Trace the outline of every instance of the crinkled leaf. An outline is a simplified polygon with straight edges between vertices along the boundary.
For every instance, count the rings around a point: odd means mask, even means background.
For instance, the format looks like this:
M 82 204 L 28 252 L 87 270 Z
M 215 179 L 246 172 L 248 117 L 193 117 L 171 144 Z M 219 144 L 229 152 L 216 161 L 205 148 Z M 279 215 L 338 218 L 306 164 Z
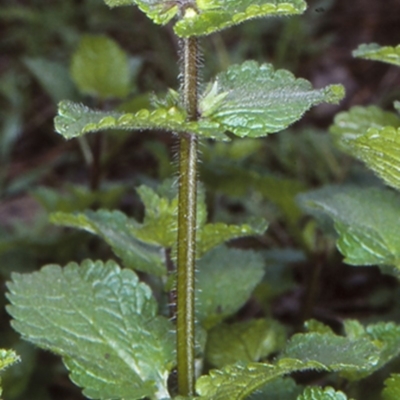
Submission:
M 369 128 L 381 128 L 388 126 L 400 127 L 400 118 L 396 113 L 384 111 L 376 106 L 360 107 L 362 106 L 355 106 L 348 111 L 339 113 L 335 116 L 334 123 L 330 128 L 330 130 L 340 148 L 345 151 L 349 151 L 347 148 L 347 143 L 365 134 Z
M 228 316 L 239 310 L 249 298 L 252 292 L 263 276 L 264 272 L 264 262 L 262 256 L 255 252 L 219 246 L 205 254 L 199 261 L 197 267 L 196 300 L 197 298 L 197 317 L 203 326 L 208 329 Z
M 271 64 L 264 64 L 260 65 L 254 61 L 247 61 L 242 64 L 231 66 L 228 70 L 217 75 L 216 80 L 211 84 L 200 102 L 200 110 L 202 117 L 218 123 L 226 130 L 232 132 L 239 137 L 258 137 L 283 130 L 296 121 L 309 109 L 314 105 L 324 102 L 336 103 L 344 96 L 344 88 L 340 85 L 332 85 L 322 89 L 315 90 L 306 79 L 296 79 L 293 74 L 285 70 L 274 70 Z
M 389 378 L 385 380 L 385 388 L 382 393 L 383 399 L 384 400 L 398 400 L 400 397 L 400 374 L 392 374 Z
M 367 338 L 352 339 L 332 334 L 324 334 L 313 332 L 312 333 L 298 334 L 293 335 L 284 350 L 280 356 L 280 363 L 285 362 L 290 359 L 289 364 L 296 360 L 312 364 L 314 369 L 323 369 L 328 366 L 331 370 L 351 373 L 370 369 L 378 363 L 379 357 L 379 349 Z
M 215 122 L 207 120 L 196 122 L 186 122 L 186 115 L 184 111 L 176 107 L 166 108 L 161 107 L 153 110 L 144 109 L 134 113 L 106 112 L 91 109 L 83 105 L 67 101 L 61 101 L 58 106 L 58 115 L 55 119 L 55 127 L 56 131 L 67 139 L 77 137 L 87 133 L 113 129 L 134 130 L 163 130 L 178 133 L 191 133 L 210 138 L 221 140 L 228 140 L 220 126 Z
M 400 128 L 396 128 L 389 126 L 383 128 L 370 128 L 366 133 L 351 141 L 347 142 L 347 146 L 351 154 L 361 160 L 378 175 L 389 185 L 400 190 Z
M 112 39 L 103 35 L 83 35 L 76 51 L 72 56 L 71 69 L 71 76 L 81 93 L 104 99 L 111 97 L 122 98 L 126 97 L 129 93 L 130 89 L 130 74 L 128 56 L 118 44 Z
M 12 350 L 4 349 L 0 349 L 0 371 L 3 370 L 9 366 L 19 361 L 19 356 Z
M 200 257 L 211 249 L 224 242 L 235 238 L 263 234 L 267 228 L 266 220 L 260 219 L 249 224 L 235 225 L 228 225 L 224 223 L 211 223 L 204 225 L 202 229 L 198 231 L 197 242 L 198 240 L 197 251 L 199 257 Z
M 229 324 L 223 323 L 216 326 L 208 332 L 206 351 L 206 357 L 207 361 L 216 367 L 220 368 L 226 365 L 241 361 L 246 362 L 258 361 L 281 349 L 285 343 L 286 339 L 286 333 L 284 327 L 275 321 L 263 319 L 255 319 L 248 321 Z
M 158 275 L 166 275 L 165 256 L 164 249 L 160 246 L 137 239 L 136 233 L 141 226 L 134 220 L 129 218 L 121 212 L 104 210 L 92 211 L 89 210 L 83 213 L 67 213 L 59 212 L 50 214 L 50 221 L 55 224 L 85 230 L 99 236 L 107 242 L 112 248 L 116 255 L 120 257 L 126 267 Z
M 292 378 L 277 378 L 252 394 L 245 400 L 265 400 L 269 399 L 278 400 L 292 400 L 301 393 L 302 387 L 295 382 Z
M 280 16 L 300 14 L 304 12 L 306 8 L 306 3 L 302 0 L 209 0 L 198 0 L 195 2 L 197 10 L 193 8 L 187 9 L 182 18 L 176 24 L 174 28 L 177 35 L 183 37 L 207 35 L 219 30 L 235 25 L 250 19 L 271 16 Z
M 348 400 L 347 396 L 341 391 L 336 391 L 330 387 L 323 388 L 317 387 L 307 387 L 301 395 L 297 397 L 297 400 Z
M 322 189 L 299 195 L 299 200 L 303 207 L 322 212 L 331 217 L 335 223 L 335 228 L 339 236 L 337 247 L 345 257 L 344 262 L 353 265 L 400 265 L 400 232 L 398 228 L 400 219 L 400 198 L 398 194 L 388 189 L 348 187 L 328 187 Z
M 166 24 L 176 16 L 180 17 L 174 27 L 175 33 L 179 36 L 183 37 L 207 35 L 219 30 L 235 25 L 247 20 L 259 17 L 300 14 L 306 9 L 306 3 L 302 0 L 240 0 L 236 1 L 230 0 L 226 1 L 218 0 L 199 0 L 192 2 L 186 0 L 181 3 L 176 3 L 165 0 L 105 0 L 105 3 L 112 7 L 119 6 L 137 4 L 140 9 L 151 19 L 158 24 Z M 178 7 L 183 8 L 181 13 Z
M 365 44 L 360 45 L 357 49 L 353 51 L 352 56 L 366 59 L 379 61 L 400 66 L 400 45 L 395 47 L 387 46 L 381 46 L 375 43 Z
M 169 397 L 167 389 L 167 377 L 175 362 L 174 350 L 173 327 L 170 321 L 163 317 L 157 316 L 157 304 L 149 287 L 145 284 L 139 282 L 136 274 L 131 270 L 122 270 L 112 261 L 105 263 L 87 260 L 80 265 L 72 262 L 63 268 L 53 264 L 31 274 L 12 274 L 13 281 L 8 284 L 9 292 L 8 297 L 12 305 L 6 308 L 13 318 L 12 326 L 26 339 L 42 348 L 50 350 L 62 356 L 74 382 L 84 388 L 84 393 L 87 397 L 100 399 L 121 398 L 132 400 L 155 395 Z

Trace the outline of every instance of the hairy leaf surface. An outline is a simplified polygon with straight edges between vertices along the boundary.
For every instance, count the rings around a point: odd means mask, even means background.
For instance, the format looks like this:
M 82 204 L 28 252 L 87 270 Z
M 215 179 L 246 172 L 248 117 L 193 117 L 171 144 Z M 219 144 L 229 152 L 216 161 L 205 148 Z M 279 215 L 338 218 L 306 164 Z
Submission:
M 168 397 L 167 384 L 168 373 L 175 364 L 173 329 L 172 323 L 163 317 L 157 316 L 157 304 L 149 287 L 145 284 L 139 282 L 136 274 L 129 269 L 122 270 L 112 261 L 105 263 L 87 260 L 80 265 L 72 262 L 63 268 L 56 265 L 49 265 L 31 274 L 12 274 L 13 281 L 8 284 L 9 292 L 8 297 L 12 305 L 6 309 L 13 317 L 12 326 L 26 339 L 42 348 L 50 350 L 62 356 L 74 382 L 84 388 L 84 393 L 87 397 L 99 399 L 122 398 L 129 400 L 140 399 L 146 396 L 158 395 Z
M 353 56 L 366 59 L 379 61 L 400 66 L 400 45 L 395 47 L 387 46 L 381 46 L 375 43 L 365 44 L 360 45 L 357 49 L 353 51 Z
M 200 110 L 202 117 L 206 117 L 212 121 L 216 122 L 229 131 L 240 137 L 258 137 L 283 130 L 296 121 L 309 109 L 313 106 L 323 102 L 337 103 L 344 96 L 344 88 L 339 85 L 332 85 L 322 89 L 314 90 L 309 82 L 304 79 L 297 79 L 288 70 L 274 70 L 271 64 L 264 64 L 260 65 L 254 61 L 247 61 L 242 64 L 232 66 L 225 72 L 220 73 L 209 87 L 200 103 Z
M 348 400 L 347 396 L 341 391 L 336 391 L 330 387 L 323 388 L 315 387 L 307 387 L 301 395 L 297 397 L 297 400 Z
M 398 400 L 400 397 L 400 374 L 392 374 L 389 378 L 385 380 L 385 388 L 382 393 L 383 399 L 384 400 Z
M 300 204 L 307 208 L 325 213 L 335 221 L 335 228 L 339 236 L 337 247 L 345 257 L 344 262 L 353 265 L 389 265 L 400 266 L 400 233 L 398 228 L 400 220 L 400 198 L 398 194 L 388 189 L 352 187 L 330 187 L 299 195 Z

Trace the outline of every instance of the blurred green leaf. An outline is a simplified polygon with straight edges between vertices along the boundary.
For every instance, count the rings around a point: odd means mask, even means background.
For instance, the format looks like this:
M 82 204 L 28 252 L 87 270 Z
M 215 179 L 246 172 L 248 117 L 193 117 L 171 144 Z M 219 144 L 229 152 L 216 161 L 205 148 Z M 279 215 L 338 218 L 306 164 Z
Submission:
M 400 66 L 400 45 L 395 47 L 387 46 L 381 46 L 375 43 L 371 43 L 369 44 L 364 44 L 360 45 L 357 49 L 353 51 L 352 56 L 371 60 L 379 61 Z
M 82 37 L 77 49 L 72 57 L 71 68 L 71 75 L 73 80 L 82 94 L 89 95 L 102 99 L 106 99 L 111 97 L 124 98 L 129 94 L 131 77 L 129 67 L 128 56 L 114 40 L 103 35 L 86 35 Z
M 19 358 L 16 353 L 12 350 L 0 349 L 0 371 L 4 369 L 18 361 L 19 361 Z
M 325 213 L 335 221 L 335 228 L 339 236 L 337 244 L 339 250 L 345 257 L 344 262 L 353 265 L 389 265 L 400 266 L 400 233 L 398 227 L 398 223 L 400 216 L 400 198 L 398 194 L 388 189 L 354 187 L 336 187 L 332 186 L 299 195 L 299 202 L 305 208 Z
M 283 347 L 286 341 L 286 333 L 284 327 L 275 321 L 263 319 L 252 319 L 252 320 L 230 324 L 223 323 L 216 326 L 208 332 L 206 351 L 206 357 L 207 361 L 216 367 L 220 368 L 226 365 L 241 361 L 246 362 L 258 361 L 279 350 Z
M 43 88 L 49 95 L 55 104 L 64 99 L 73 100 L 77 98 L 77 94 L 70 76 L 68 69 L 60 63 L 44 59 L 45 58 L 24 58 L 23 61 L 26 66 L 39 82 Z
M 261 255 L 253 251 L 248 251 L 220 246 L 205 254 L 198 262 L 196 278 L 197 282 L 196 286 L 197 318 L 207 330 L 228 316 L 238 311 L 246 302 L 249 298 L 252 292 L 263 276 L 264 272 L 264 263 Z
M 117 256 L 121 258 L 125 266 L 129 268 L 150 273 L 157 275 L 166 275 L 165 256 L 164 249 L 160 246 L 142 241 L 137 238 L 136 233 L 140 229 L 140 224 L 133 219 L 131 219 L 121 212 L 104 210 L 92 211 L 89 210 L 83 213 L 66 213 L 58 212 L 50 214 L 50 221 L 55 224 L 85 230 L 91 233 L 98 235 L 110 245 Z
M 385 380 L 385 387 L 382 393 L 383 400 L 398 400 L 400 397 L 400 374 L 392 374 L 389 378 Z
M 277 378 L 252 394 L 245 399 L 248 400 L 264 400 L 268 399 L 279 400 L 292 400 L 301 393 L 302 387 L 295 382 L 292 378 Z
M 122 270 L 112 261 L 105 263 L 87 260 L 80 265 L 71 262 L 65 268 L 55 265 L 49 265 L 37 272 L 30 274 L 13 274 L 13 281 L 8 284 L 9 292 L 8 297 L 12 305 L 6 309 L 13 317 L 12 326 L 26 339 L 42 348 L 50 350 L 62 356 L 74 382 L 84 388 L 84 394 L 90 398 L 106 399 L 111 398 L 124 398 L 131 400 L 156 395 L 168 397 L 167 384 L 167 377 L 174 364 L 174 344 L 172 323 L 163 317 L 157 316 L 157 304 L 149 287 L 140 281 L 132 270 Z
M 348 398 L 344 393 L 340 391 L 336 391 L 330 387 L 323 388 L 315 387 L 307 387 L 301 395 L 297 397 L 297 400 L 347 400 Z
M 323 102 L 336 103 L 344 96 L 344 88 L 340 85 L 332 85 L 322 89 L 314 90 L 309 82 L 304 79 L 296 79 L 293 74 L 285 70 L 274 71 L 272 65 L 268 64 L 259 65 L 256 61 L 247 61 L 240 65 L 233 65 L 225 72 L 218 74 L 213 84 L 209 84 L 208 88 L 200 102 L 200 112 L 203 118 L 207 118 L 219 124 L 226 130 L 232 132 L 239 137 L 258 137 L 283 130 L 296 121 L 309 109 L 313 106 Z

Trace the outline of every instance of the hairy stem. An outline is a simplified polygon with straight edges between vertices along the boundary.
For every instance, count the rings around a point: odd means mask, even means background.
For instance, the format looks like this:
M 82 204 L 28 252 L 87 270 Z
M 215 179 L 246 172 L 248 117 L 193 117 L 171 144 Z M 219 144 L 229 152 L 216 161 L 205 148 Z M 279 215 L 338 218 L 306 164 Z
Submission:
M 177 265 L 177 356 L 178 386 L 179 394 L 185 396 L 194 395 L 194 383 L 195 379 L 194 362 L 194 340 L 195 334 L 194 313 L 196 238 L 196 213 L 197 191 L 197 149 L 198 145 L 196 136 L 188 133 L 180 136 L 179 151 L 179 194 L 178 217 L 178 242 Z M 183 69 L 182 73 L 183 77 L 182 96 L 188 119 L 193 121 L 197 119 L 198 81 L 198 43 L 196 38 L 182 39 L 181 45 Z

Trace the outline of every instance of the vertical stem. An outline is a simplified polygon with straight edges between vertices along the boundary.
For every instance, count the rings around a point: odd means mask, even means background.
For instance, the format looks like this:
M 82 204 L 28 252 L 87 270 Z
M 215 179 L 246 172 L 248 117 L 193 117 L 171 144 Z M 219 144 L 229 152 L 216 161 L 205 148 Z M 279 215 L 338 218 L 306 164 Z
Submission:
M 185 396 L 194 395 L 195 372 L 194 367 L 194 345 L 195 331 L 194 298 L 196 242 L 196 212 L 197 190 L 197 136 L 188 133 L 180 136 L 179 151 L 179 190 L 178 223 L 177 275 L 177 356 L 178 386 L 179 394 Z M 184 106 L 187 112 L 188 119 L 193 121 L 197 119 L 198 81 L 198 43 L 196 38 L 182 39 L 181 46 L 183 68 L 182 73 L 183 79 L 182 94 Z

